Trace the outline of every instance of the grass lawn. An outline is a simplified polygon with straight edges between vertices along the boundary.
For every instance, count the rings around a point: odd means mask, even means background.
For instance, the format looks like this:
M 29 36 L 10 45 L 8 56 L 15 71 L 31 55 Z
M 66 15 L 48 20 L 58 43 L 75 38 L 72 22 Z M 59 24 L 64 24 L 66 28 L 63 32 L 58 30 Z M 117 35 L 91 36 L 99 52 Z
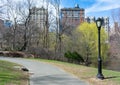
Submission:
M 27 85 L 29 76 L 28 75 L 28 74 L 22 71 L 17 68 L 14 67 L 16 66 L 20 66 L 20 65 L 13 63 L 5 61 L 0 60 L 0 85 Z
M 103 74 L 105 78 L 106 79 L 102 80 L 96 79 L 97 69 L 96 68 L 88 67 L 80 65 L 73 64 L 64 62 L 57 61 L 51 60 L 38 59 L 34 59 L 37 60 L 47 63 L 52 64 L 59 67 L 72 74 L 78 77 L 79 79 L 87 81 L 89 84 L 90 85 L 120 85 L 120 72 L 113 71 L 109 70 L 103 70 Z

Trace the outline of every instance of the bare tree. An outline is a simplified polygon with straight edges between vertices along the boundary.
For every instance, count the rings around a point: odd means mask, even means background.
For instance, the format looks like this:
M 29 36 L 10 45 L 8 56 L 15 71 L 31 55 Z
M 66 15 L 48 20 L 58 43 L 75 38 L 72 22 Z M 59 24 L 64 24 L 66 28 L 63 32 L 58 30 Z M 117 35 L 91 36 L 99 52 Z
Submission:
M 17 4 L 15 3 L 13 4 L 12 0 L 6 0 L 6 2 L 4 6 L 4 11 L 6 7 L 6 10 L 3 16 L 4 18 L 6 16 L 5 20 L 6 19 L 9 21 L 7 22 L 13 21 L 13 26 L 8 27 L 12 30 L 9 30 L 12 32 L 12 36 L 11 41 L 12 46 L 9 47 L 13 50 L 15 50 L 16 44 L 16 32 L 18 21 L 17 23 L 18 17 L 17 18 L 18 13 Z M 10 44 L 10 43 L 9 42 L 9 44 Z
M 67 21 L 68 19 L 66 15 L 66 19 L 63 20 L 65 21 L 61 21 L 60 19 L 61 15 L 61 11 L 60 7 L 61 3 L 61 0 L 52 0 L 52 5 L 54 6 L 56 14 L 55 16 L 56 20 L 55 19 L 56 28 L 55 26 L 56 36 L 56 43 L 55 50 L 56 58 L 60 59 L 60 56 L 62 59 L 61 55 L 62 57 L 64 53 L 63 50 L 63 45 L 64 47 L 63 42 L 63 37 L 62 39 L 63 34 L 68 34 L 66 35 L 71 34 L 71 32 L 72 30 L 70 29 L 74 27 L 70 25 L 68 25 Z
M 56 55 L 57 53 L 56 58 L 58 57 L 58 59 L 60 55 L 61 57 L 60 53 L 61 55 L 61 45 L 60 47 L 61 43 L 60 45 L 61 39 L 61 38 L 59 34 L 60 33 L 59 29 L 60 31 L 60 0 L 52 0 L 52 5 L 54 6 L 56 13 L 55 18 L 56 16 L 55 24 L 56 22 L 55 32 L 56 30 L 56 44 L 55 49 L 55 53 Z
M 112 16 L 114 24 L 114 28 L 115 32 L 113 36 L 112 34 L 112 38 L 114 35 L 114 39 L 119 43 L 117 44 L 119 47 L 120 49 L 120 9 L 116 10 L 118 11 L 113 10 L 112 12 Z
M 120 65 L 119 61 L 120 63 L 120 9 L 116 9 L 111 11 L 112 20 L 114 25 L 113 24 L 113 29 L 110 30 L 111 34 L 110 35 L 110 48 L 109 55 L 110 53 L 108 60 L 108 64 L 107 64 L 109 69 L 116 70 L 120 71 L 118 70 L 120 70 L 118 67 Z M 114 63 L 115 62 L 117 63 Z
M 21 3 L 19 7 L 19 11 L 22 21 L 23 19 L 22 23 L 24 24 L 24 31 L 23 38 L 24 40 L 23 43 L 24 41 L 23 45 L 20 50 L 23 51 L 21 50 L 26 50 L 28 45 L 29 35 L 30 21 L 31 13 L 31 9 L 33 5 L 33 0 L 27 0 L 23 2 L 22 1 L 22 5 Z

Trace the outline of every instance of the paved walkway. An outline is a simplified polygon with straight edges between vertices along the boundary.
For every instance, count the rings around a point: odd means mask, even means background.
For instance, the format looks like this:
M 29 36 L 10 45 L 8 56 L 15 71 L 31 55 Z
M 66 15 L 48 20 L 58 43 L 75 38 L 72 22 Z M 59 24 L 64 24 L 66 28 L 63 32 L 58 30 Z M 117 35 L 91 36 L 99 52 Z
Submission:
M 0 60 L 5 60 L 17 63 L 22 65 L 29 69 L 29 72 L 34 74 L 30 76 L 30 85 L 88 85 L 88 84 L 80 80 L 75 77 L 74 77 L 71 75 L 56 67 L 48 64 L 36 61 L 23 59 L 21 58 L 10 58 L 0 57 Z

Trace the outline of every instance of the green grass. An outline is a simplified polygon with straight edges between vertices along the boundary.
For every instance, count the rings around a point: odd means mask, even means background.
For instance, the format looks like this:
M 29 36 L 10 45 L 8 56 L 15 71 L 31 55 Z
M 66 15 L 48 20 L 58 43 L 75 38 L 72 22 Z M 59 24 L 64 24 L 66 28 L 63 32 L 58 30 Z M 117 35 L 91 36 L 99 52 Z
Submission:
M 20 70 L 15 68 L 15 66 L 20 66 L 20 65 L 13 63 L 5 61 L 0 60 L 0 85 L 22 85 L 21 81 L 23 81 L 23 84 L 25 79 L 27 81 L 28 76 L 24 75 L 26 74 L 24 73 Z
M 86 81 L 89 82 L 90 85 L 120 85 L 120 72 L 109 70 L 107 70 L 103 69 L 103 74 L 105 78 L 106 79 L 102 80 L 96 79 L 97 69 L 97 68 L 82 66 L 84 65 L 79 65 L 63 62 L 51 60 L 38 59 L 34 59 L 32 60 L 36 60 L 51 64 L 59 67 L 72 74 L 76 76 L 81 79 Z

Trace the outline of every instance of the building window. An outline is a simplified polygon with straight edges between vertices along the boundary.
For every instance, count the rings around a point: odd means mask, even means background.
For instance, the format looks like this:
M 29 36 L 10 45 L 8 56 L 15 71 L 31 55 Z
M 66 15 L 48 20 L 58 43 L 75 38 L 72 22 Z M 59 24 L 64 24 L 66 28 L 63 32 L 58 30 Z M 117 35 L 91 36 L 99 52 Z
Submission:
M 67 13 L 67 17 L 72 17 L 72 11 L 66 11 Z
M 80 16 L 80 12 L 78 11 L 74 11 L 73 14 L 74 17 L 79 17 Z
M 80 13 L 80 17 L 84 17 L 84 13 Z
M 61 15 L 63 18 L 65 16 L 63 12 Z

